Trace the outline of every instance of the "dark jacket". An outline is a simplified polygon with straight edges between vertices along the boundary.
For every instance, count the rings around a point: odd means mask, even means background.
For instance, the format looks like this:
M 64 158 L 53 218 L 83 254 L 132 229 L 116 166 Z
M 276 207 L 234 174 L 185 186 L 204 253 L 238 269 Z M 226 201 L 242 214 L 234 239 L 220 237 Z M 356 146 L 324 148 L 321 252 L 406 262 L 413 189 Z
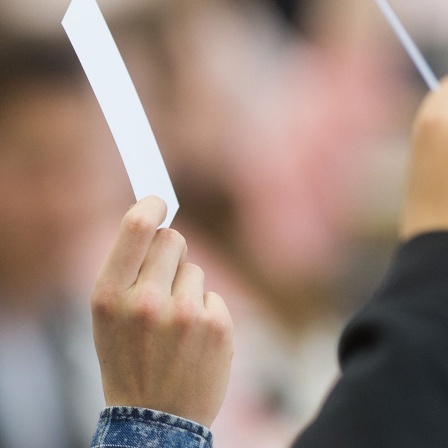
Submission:
M 440 232 L 421 236 L 406 244 L 399 250 L 390 272 L 383 285 L 363 310 L 355 317 L 344 331 L 339 348 L 339 357 L 342 373 L 340 379 L 327 399 L 317 418 L 295 443 L 293 448 L 437 448 L 448 447 L 448 233 Z

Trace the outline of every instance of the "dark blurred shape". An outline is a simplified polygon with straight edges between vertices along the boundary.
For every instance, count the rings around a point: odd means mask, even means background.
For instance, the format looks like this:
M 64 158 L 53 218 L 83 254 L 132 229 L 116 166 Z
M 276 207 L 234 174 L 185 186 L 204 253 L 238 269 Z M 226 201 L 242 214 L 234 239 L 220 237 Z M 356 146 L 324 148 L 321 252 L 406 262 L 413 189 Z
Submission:
M 81 73 L 81 68 L 71 45 L 67 40 L 57 40 L 43 37 L 23 38 L 10 36 L 10 37 L 3 36 L 0 40 L 0 95 L 10 91 L 12 87 L 28 80 L 49 82 L 56 81 L 58 82 L 76 79 Z
M 302 33 L 306 34 L 307 28 L 307 19 L 311 0 L 268 0 L 268 3 L 271 3 L 277 10 L 279 14 L 284 20 L 286 24 L 297 28 Z

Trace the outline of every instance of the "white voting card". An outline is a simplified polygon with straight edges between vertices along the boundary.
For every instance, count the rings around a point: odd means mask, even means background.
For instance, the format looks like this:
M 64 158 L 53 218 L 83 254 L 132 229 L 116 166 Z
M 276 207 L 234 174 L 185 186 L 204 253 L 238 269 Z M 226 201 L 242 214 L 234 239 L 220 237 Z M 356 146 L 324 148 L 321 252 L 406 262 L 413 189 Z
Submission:
M 78 56 L 103 112 L 121 155 L 137 200 L 149 195 L 156 195 L 165 200 L 168 206 L 168 214 L 163 226 L 169 227 L 178 210 L 179 206 L 174 189 L 149 122 L 130 76 L 96 0 L 73 0 L 62 22 L 64 28 Z
M 428 86 L 432 90 L 437 90 L 439 86 L 439 82 L 418 48 L 406 30 L 387 0 L 376 0 L 376 2 L 400 41 L 406 50 Z

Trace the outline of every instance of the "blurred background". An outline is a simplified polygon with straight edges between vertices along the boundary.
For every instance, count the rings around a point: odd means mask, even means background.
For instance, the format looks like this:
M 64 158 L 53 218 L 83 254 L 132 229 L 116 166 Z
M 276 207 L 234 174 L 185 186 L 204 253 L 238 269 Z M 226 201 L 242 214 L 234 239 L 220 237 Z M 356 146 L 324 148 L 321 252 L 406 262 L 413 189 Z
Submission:
M 207 286 L 225 297 L 235 323 L 235 358 L 228 396 L 213 429 L 216 448 L 285 448 L 313 415 L 337 375 L 336 345 L 343 324 L 368 298 L 383 276 L 394 251 L 412 119 L 426 88 L 373 1 L 334 0 L 98 0 L 145 106 L 182 206 L 173 226 L 188 238 L 191 261 L 202 265 L 208 277 Z M 125 212 L 134 200 L 121 160 L 100 109 L 60 24 L 70 0 L 2 0 L 0 7 L 0 448 L 87 447 L 104 403 L 90 325 L 89 295 L 97 271 Z M 448 72 L 448 6 L 443 0 L 392 0 L 394 6 L 439 77 Z

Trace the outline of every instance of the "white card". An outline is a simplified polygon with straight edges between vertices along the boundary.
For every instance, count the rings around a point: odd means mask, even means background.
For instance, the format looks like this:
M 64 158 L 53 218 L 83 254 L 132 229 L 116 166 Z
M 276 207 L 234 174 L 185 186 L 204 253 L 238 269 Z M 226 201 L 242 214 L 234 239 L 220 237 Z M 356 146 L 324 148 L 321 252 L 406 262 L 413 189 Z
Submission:
M 412 60 L 430 89 L 433 90 L 437 90 L 439 86 L 439 82 L 429 65 L 401 22 L 393 9 L 387 0 L 376 0 L 376 2 L 409 55 Z
M 120 152 L 137 200 L 149 195 L 156 195 L 165 200 L 168 206 L 168 214 L 163 226 L 169 227 L 177 212 L 179 207 L 175 192 L 152 130 L 130 76 L 96 0 L 73 0 L 62 22 L 64 28 L 78 56 L 104 114 Z

